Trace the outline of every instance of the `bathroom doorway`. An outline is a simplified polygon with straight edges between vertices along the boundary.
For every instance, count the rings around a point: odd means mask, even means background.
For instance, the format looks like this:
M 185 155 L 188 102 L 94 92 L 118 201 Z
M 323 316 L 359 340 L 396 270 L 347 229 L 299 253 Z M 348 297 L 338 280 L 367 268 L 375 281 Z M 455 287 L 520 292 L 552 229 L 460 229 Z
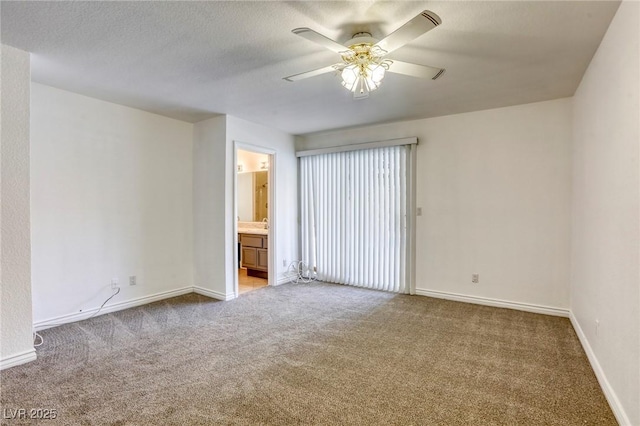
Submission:
M 273 243 L 272 239 L 273 219 L 272 215 L 274 154 L 265 149 L 236 142 L 235 161 L 236 175 L 235 186 L 236 230 L 235 234 L 236 260 L 237 272 L 235 282 L 235 294 L 238 296 L 267 286 L 275 275 L 272 263 L 273 254 L 272 249 Z

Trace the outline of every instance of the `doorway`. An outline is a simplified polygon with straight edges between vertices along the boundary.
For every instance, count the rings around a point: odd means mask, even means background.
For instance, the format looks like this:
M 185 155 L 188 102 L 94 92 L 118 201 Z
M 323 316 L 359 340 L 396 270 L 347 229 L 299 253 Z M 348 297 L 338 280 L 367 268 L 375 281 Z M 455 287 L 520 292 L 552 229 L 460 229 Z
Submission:
M 235 243 L 237 274 L 235 274 L 235 295 L 238 296 L 265 287 L 270 284 L 275 276 L 275 269 L 273 265 L 273 209 L 274 153 L 270 150 L 241 143 L 235 143 L 235 216 L 236 222 Z

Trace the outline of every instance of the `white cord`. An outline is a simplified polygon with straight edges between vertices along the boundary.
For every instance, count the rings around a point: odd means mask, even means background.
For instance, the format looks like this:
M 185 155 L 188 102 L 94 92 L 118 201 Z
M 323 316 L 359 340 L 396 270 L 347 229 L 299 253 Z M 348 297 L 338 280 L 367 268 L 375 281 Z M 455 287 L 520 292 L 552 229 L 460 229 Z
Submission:
M 316 275 L 315 271 L 311 270 L 304 262 L 300 261 L 293 261 L 290 265 L 288 270 L 290 278 L 289 281 L 292 283 L 309 283 L 316 280 Z
M 38 347 L 42 345 L 44 342 L 43 338 L 42 337 L 39 333 L 34 331 L 33 333 L 34 347 Z M 40 343 L 37 344 L 35 343 L 39 337 Z
M 96 316 L 100 312 L 107 302 L 117 295 L 120 291 L 120 287 L 116 287 L 116 291 L 102 303 L 98 310 L 88 317 L 83 320 L 91 319 Z M 34 347 L 39 347 L 44 343 L 44 339 L 39 333 L 34 331 L 33 333 Z M 46 323 L 41 326 L 59 326 L 64 325 L 67 323 Z M 39 339 L 41 343 L 36 344 L 37 339 Z

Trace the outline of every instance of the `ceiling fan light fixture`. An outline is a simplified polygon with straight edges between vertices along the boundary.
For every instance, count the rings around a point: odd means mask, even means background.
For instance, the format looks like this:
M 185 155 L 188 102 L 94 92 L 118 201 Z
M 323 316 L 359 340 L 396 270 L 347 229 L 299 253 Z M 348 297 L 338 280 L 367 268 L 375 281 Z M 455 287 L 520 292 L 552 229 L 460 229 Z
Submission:
M 387 70 L 388 64 L 384 63 L 352 64 L 344 68 L 341 74 L 343 87 L 352 92 L 359 97 L 366 97 L 368 93 L 379 88 Z
M 294 34 L 321 45 L 341 56 L 342 62 L 319 69 L 297 74 L 283 78 L 289 81 L 294 81 L 334 71 L 340 71 L 342 79 L 341 85 L 353 93 L 354 98 L 359 99 L 368 97 L 369 93 L 379 88 L 387 71 L 414 77 L 436 79 L 442 75 L 444 69 L 385 59 L 386 55 L 394 51 L 441 24 L 441 20 L 435 13 L 425 10 L 381 40 L 374 39 L 369 32 L 361 32 L 354 34 L 352 39 L 348 41 L 343 45 L 306 27 L 292 30 Z

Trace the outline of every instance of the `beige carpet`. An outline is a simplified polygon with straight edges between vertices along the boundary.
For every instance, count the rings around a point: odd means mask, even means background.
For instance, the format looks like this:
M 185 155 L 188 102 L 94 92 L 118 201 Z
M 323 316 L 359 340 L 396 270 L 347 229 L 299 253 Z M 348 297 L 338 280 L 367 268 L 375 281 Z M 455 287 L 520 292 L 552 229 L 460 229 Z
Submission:
M 304 424 L 432 424 L 579 425 L 616 424 L 568 319 L 413 296 L 398 295 L 343 286 L 314 283 L 262 288 L 227 303 L 192 294 L 44 331 L 45 344 L 38 350 L 38 361 L 0 372 L 2 410 L 21 408 L 56 408 L 58 419 L 37 423 L 73 425 Z M 3 418 L 2 424 L 19 424 Z

